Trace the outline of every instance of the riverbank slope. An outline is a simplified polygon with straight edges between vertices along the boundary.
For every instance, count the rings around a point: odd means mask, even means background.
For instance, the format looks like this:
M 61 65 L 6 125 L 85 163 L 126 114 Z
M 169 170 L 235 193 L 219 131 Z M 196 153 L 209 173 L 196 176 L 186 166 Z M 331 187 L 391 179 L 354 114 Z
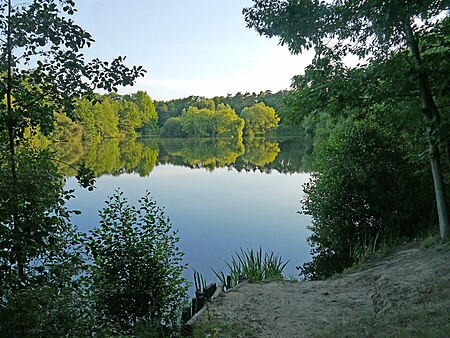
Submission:
M 357 270 L 348 271 L 335 278 L 324 281 L 298 282 L 282 281 L 251 284 L 245 282 L 229 292 L 221 294 L 209 303 L 207 310 L 196 322 L 196 336 L 203 337 L 210 335 L 218 337 L 334 337 L 340 336 L 353 337 L 450 337 L 450 243 L 433 245 L 427 248 L 420 245 L 409 245 L 391 254 L 373 259 Z

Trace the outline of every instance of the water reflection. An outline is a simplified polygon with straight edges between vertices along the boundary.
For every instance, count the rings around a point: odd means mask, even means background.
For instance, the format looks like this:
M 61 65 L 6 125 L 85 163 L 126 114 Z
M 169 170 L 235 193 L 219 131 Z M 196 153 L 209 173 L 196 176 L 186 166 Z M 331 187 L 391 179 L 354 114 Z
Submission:
M 211 171 L 221 168 L 235 169 L 239 171 L 252 171 L 269 172 L 273 170 L 284 173 L 298 173 L 310 171 L 310 158 L 305 151 L 306 148 L 300 138 L 291 137 L 283 139 L 264 139 L 260 138 L 246 139 L 145 139 L 141 140 L 135 139 L 124 140 L 112 139 L 92 143 L 86 142 L 82 145 L 76 142 L 63 144 L 56 149 L 59 157 L 63 163 L 76 164 L 82 162 L 88 167 L 92 169 L 97 177 L 107 174 L 112 175 L 119 175 L 125 173 L 136 173 L 142 176 L 148 176 L 153 171 L 154 167 L 163 164 L 172 164 L 192 168 L 204 168 Z M 65 165 L 60 167 L 69 177 L 74 175 L 73 170 Z
M 72 220 L 84 232 L 98 224 L 98 210 L 104 207 L 104 201 L 119 187 L 133 204 L 149 190 L 160 206 L 164 207 L 175 228 L 179 229 L 181 249 L 186 253 L 185 260 L 190 265 L 186 277 L 192 278 L 192 268 L 201 272 L 209 280 L 215 280 L 211 268 L 218 270 L 224 266 L 224 261 L 241 248 L 263 248 L 272 250 L 287 260 L 291 260 L 287 267 L 287 274 L 297 275 L 296 267 L 310 259 L 306 238 L 309 234 L 307 228 L 311 218 L 297 213 L 302 195 L 302 185 L 309 179 L 309 168 L 305 161 L 304 147 L 298 138 L 279 139 L 253 139 L 249 140 L 229 139 L 180 139 L 110 140 L 85 146 L 83 156 L 77 158 L 95 171 L 97 176 L 96 189 L 92 192 L 79 188 L 74 177 L 68 180 L 67 187 L 75 189 L 76 198 L 70 201 L 69 207 L 83 212 Z

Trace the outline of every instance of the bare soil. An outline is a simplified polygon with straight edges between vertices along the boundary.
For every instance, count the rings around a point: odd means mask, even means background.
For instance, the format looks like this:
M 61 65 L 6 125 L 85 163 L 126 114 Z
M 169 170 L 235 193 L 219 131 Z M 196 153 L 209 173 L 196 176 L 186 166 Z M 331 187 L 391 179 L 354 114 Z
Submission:
M 442 304 L 438 311 L 426 310 L 422 316 L 447 316 L 437 323 L 450 322 L 450 245 L 442 244 L 425 249 L 417 248 L 407 248 L 368 263 L 359 271 L 349 271 L 333 279 L 322 281 L 280 281 L 252 284 L 245 282 L 228 292 L 222 292 L 209 303 L 208 308 L 195 321 L 195 327 L 209 326 L 212 336 L 259 337 L 299 337 L 334 336 L 331 332 L 343 332 L 333 330 L 343 327 L 350 332 L 354 322 L 362 336 L 374 336 L 387 337 L 396 335 L 386 323 L 397 318 L 393 325 L 398 326 L 406 325 L 402 332 L 409 332 L 415 337 L 414 328 L 408 330 L 408 320 L 398 320 L 396 313 L 416 308 L 425 309 L 431 304 Z M 378 321 L 386 327 L 379 327 L 379 331 L 368 330 L 364 333 L 367 318 L 372 318 L 372 325 Z M 448 331 L 432 328 L 435 335 L 447 337 Z M 225 329 L 219 329 L 225 325 L 236 328 L 231 334 Z M 426 323 L 429 318 L 423 318 Z

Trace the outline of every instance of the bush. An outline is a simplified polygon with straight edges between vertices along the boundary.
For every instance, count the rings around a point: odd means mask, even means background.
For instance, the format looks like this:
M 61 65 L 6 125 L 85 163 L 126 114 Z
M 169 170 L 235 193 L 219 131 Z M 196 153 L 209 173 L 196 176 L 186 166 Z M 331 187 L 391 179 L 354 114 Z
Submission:
M 173 326 L 179 318 L 181 307 L 186 297 L 186 280 L 180 276 L 184 268 L 180 263 L 183 255 L 177 247 L 178 240 L 170 222 L 148 193 L 139 200 L 140 207 L 136 208 L 129 205 L 120 191 L 106 201 L 107 206 L 100 212 L 100 226 L 92 230 L 88 240 L 88 245 L 93 256 L 92 275 L 93 285 L 92 290 L 95 300 L 98 317 L 97 321 L 105 328 L 114 329 L 111 334 L 131 334 L 136 324 L 154 327 Z
M 430 194 L 428 177 L 420 177 L 415 174 L 416 168 L 407 159 L 398 138 L 374 124 L 366 123 L 353 123 L 337 131 L 320 147 L 315 165 L 315 170 L 309 182 L 304 186 L 305 196 L 302 202 L 302 212 L 314 216 L 310 228 L 313 232 L 309 239 L 312 245 L 313 261 L 300 268 L 302 274 L 308 279 L 325 278 L 351 265 L 369 251 L 376 250 L 381 243 L 390 244 L 399 238 L 415 236 L 427 226 L 423 220 L 432 210 L 429 203 L 434 198 Z
M 91 311 L 92 309 L 89 299 L 83 294 L 83 290 L 76 287 L 58 287 L 50 285 L 37 286 L 11 292 L 5 292 L 2 297 L 0 305 L 0 336 L 5 337 L 77 337 L 90 336 L 95 325 Z

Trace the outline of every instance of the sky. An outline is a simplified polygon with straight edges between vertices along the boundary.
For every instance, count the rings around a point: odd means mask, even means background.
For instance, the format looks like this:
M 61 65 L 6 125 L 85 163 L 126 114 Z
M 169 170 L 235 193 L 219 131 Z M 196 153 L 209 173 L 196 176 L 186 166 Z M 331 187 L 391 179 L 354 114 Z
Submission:
M 141 65 L 147 70 L 145 77 L 139 78 L 133 87 L 120 88 L 119 93 L 124 94 L 141 90 L 145 91 L 155 100 L 167 100 L 186 97 L 192 95 L 209 97 L 248 92 L 257 92 L 269 90 L 273 92 L 289 88 L 293 76 L 302 73 L 312 58 L 312 53 L 295 56 L 291 55 L 286 46 L 280 46 L 276 38 L 269 39 L 260 35 L 252 29 L 247 28 L 241 10 L 252 5 L 252 0 L 79 0 L 75 2 L 78 11 L 74 17 L 75 21 L 92 35 L 96 42 L 85 53 L 87 59 L 98 58 L 107 61 L 120 55 L 127 56 L 125 62 L 128 66 Z

